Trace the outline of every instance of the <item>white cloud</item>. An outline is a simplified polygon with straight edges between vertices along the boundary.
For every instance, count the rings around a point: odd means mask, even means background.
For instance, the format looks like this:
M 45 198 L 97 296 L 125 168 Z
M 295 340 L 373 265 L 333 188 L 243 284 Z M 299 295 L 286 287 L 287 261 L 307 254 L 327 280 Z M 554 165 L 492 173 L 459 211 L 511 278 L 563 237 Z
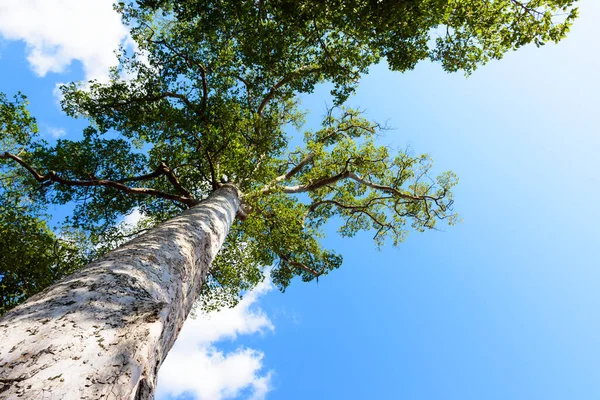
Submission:
M 131 213 L 127 215 L 123 218 L 122 223 L 128 225 L 132 227 L 135 227 L 142 218 L 142 215 L 138 208 L 135 208 Z
M 109 67 L 117 64 L 117 59 L 113 51 L 128 38 L 128 29 L 121 23 L 120 16 L 112 8 L 113 0 L 1 0 L 0 5 L 0 36 L 7 40 L 23 40 L 27 46 L 27 58 L 34 72 L 43 77 L 49 72 L 64 72 L 74 59 L 82 62 L 86 79 L 106 80 Z
M 159 372 L 157 394 L 158 399 L 169 396 L 179 396 L 185 392 L 194 394 L 199 400 L 221 400 L 234 398 L 249 391 L 249 400 L 262 400 L 271 388 L 271 372 L 263 372 L 263 353 L 254 349 L 243 348 L 227 353 L 218 350 L 214 343 L 224 340 L 235 340 L 238 336 L 260 333 L 274 330 L 272 323 L 262 310 L 256 308 L 255 304 L 259 297 L 271 289 L 270 283 L 264 282 L 246 296 L 236 307 L 205 315 L 200 315 L 195 319 L 188 319 L 184 325 L 174 346 L 167 357 Z
M 48 133 L 52 138 L 57 139 L 58 139 L 65 136 L 66 135 L 66 131 L 64 129 L 60 128 L 52 127 L 48 127 Z

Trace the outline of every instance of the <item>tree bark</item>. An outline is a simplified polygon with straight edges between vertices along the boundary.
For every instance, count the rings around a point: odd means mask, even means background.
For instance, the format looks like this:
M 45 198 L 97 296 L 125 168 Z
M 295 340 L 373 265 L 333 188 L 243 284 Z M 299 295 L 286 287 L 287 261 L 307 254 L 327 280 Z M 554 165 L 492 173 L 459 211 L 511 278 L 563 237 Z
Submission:
M 117 399 L 140 400 L 154 398 L 157 371 L 173 344 L 195 300 L 201 285 L 240 207 L 240 194 L 234 186 L 224 185 L 204 201 L 175 218 L 140 236 L 50 287 L 0 318 L 0 399 Z

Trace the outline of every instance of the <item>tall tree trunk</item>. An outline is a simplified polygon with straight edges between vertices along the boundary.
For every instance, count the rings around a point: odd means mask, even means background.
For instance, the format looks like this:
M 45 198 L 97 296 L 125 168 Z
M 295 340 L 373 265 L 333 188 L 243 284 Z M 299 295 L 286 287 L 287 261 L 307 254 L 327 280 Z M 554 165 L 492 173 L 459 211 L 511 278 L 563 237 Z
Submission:
M 235 186 L 227 185 L 216 191 L 200 204 L 119 248 L 45 290 L 5 315 L 0 321 L 0 399 L 147 399 L 154 398 L 157 371 L 173 344 L 191 308 L 212 261 L 219 250 L 240 206 L 240 196 Z

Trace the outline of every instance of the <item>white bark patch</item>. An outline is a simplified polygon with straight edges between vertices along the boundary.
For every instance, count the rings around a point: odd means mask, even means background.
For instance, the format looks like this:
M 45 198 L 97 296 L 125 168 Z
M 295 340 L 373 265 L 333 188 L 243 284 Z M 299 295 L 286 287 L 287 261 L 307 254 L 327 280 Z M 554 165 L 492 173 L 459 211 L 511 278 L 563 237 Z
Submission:
M 157 371 L 173 344 L 193 304 L 201 284 L 222 244 L 240 205 L 239 192 L 232 186 L 226 185 L 215 192 L 199 205 L 108 254 L 103 258 L 55 284 L 5 315 L 0 321 L 0 399 L 122 399 L 137 400 L 154 398 Z

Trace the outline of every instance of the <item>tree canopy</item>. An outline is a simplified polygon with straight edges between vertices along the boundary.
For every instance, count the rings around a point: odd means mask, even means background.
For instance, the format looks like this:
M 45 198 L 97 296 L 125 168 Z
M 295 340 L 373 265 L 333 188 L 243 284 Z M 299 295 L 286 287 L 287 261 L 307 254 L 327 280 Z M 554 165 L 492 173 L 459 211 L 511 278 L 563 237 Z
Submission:
M 81 247 L 82 241 L 81 233 L 65 228 L 60 239 L 50 228 L 43 218 L 43 204 L 34 200 L 35 193 L 27 196 L 27 190 L 31 188 L 31 177 L 17 172 L 21 172 L 0 164 L 0 315 L 57 280 L 71 273 L 86 264 L 89 255 L 85 246 Z M 30 145 L 37 135 L 37 127 L 34 120 L 26 109 L 27 102 L 23 95 L 17 93 L 12 100 L 0 92 L 0 145 L 3 150 L 19 154 L 27 152 Z
M 389 239 L 395 245 L 402 241 L 410 228 L 420 231 L 434 228 L 437 220 L 456 221 L 451 190 L 458 180 L 450 171 L 433 176 L 431 158 L 406 152 L 393 153 L 375 139 L 386 128 L 365 118 L 360 112 L 343 105 L 369 67 L 384 60 L 392 70 L 406 72 L 425 59 L 440 63 L 444 70 L 473 72 L 476 67 L 531 42 L 538 45 L 563 39 L 576 15 L 575 0 L 383 0 L 341 1 L 288 0 L 242 1 L 194 0 L 183 2 L 168 0 L 143 0 L 116 5 L 130 29 L 135 46 L 119 50 L 120 65 L 112 71 L 110 82 L 71 83 L 63 88 L 63 109 L 70 115 L 90 121 L 79 140 L 58 140 L 54 146 L 30 137 L 27 113 L 2 128 L 1 166 L 17 178 L 31 203 L 73 204 L 73 212 L 66 225 L 89 233 L 94 245 L 121 233 L 113 227 L 120 217 L 138 207 L 149 227 L 195 205 L 224 182 L 234 183 L 243 194 L 245 213 L 234 225 L 206 283 L 202 299 L 208 307 L 234 304 L 240 294 L 261 280 L 264 265 L 272 265 L 272 281 L 283 291 L 297 275 L 306 282 L 315 279 L 341 266 L 342 256 L 320 245 L 324 224 L 331 219 L 342 236 L 354 236 L 358 231 L 371 230 L 377 246 Z M 298 105 L 298 94 L 312 92 L 317 84 L 331 82 L 334 106 L 327 112 L 319 129 L 303 132 L 303 145 L 290 147 L 290 130 L 302 130 L 304 111 Z

